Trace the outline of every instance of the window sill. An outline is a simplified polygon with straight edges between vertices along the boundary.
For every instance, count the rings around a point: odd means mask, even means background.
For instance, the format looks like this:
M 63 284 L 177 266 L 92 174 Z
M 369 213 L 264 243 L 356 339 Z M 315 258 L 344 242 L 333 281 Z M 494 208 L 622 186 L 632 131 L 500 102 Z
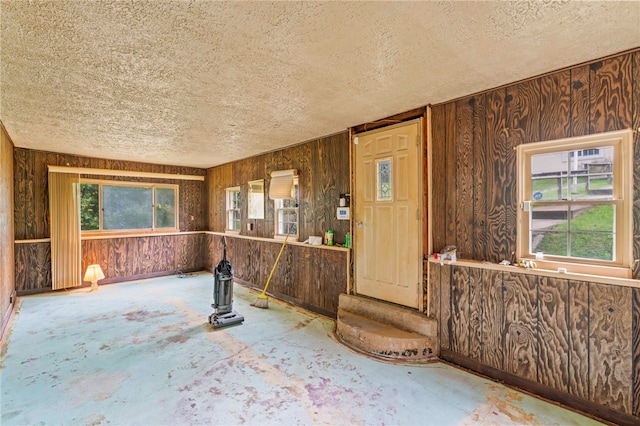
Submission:
M 170 235 L 193 233 L 199 233 L 203 231 L 188 231 L 182 232 L 179 230 L 165 230 L 161 231 L 140 231 L 124 232 L 120 231 L 100 232 L 86 232 L 81 234 L 81 240 L 107 239 L 118 238 L 152 237 Z
M 600 276 L 624 279 L 628 279 L 632 278 L 632 271 L 628 268 L 620 266 L 615 266 L 601 265 L 560 261 L 556 260 L 537 260 L 534 258 L 524 258 L 521 260 L 527 260 L 536 264 L 536 269 L 558 272 L 559 273 L 592 276 Z
M 245 239 L 256 241 L 261 241 L 281 244 L 284 240 L 284 236 L 282 239 L 256 237 L 237 234 L 238 235 L 223 232 L 213 231 L 203 231 L 205 234 L 223 236 L 233 236 L 234 238 Z M 314 245 L 303 242 L 296 241 L 292 241 L 291 236 L 287 242 L 288 245 L 296 246 L 300 246 L 320 249 L 342 251 L 351 251 L 351 248 L 347 248 L 335 245 L 334 246 L 320 245 Z
M 564 272 L 560 272 L 556 269 L 545 269 L 540 267 L 539 261 L 536 261 L 539 267 L 527 269 L 513 265 L 505 265 L 484 261 L 458 259 L 455 263 L 448 260 L 441 261 L 432 257 L 434 256 L 429 256 L 429 263 L 449 265 L 453 266 L 457 265 L 465 267 L 470 267 L 482 269 L 497 270 L 507 272 L 519 273 L 550 277 L 561 279 L 574 280 L 597 283 L 617 285 L 627 287 L 631 287 L 640 288 L 640 280 L 630 279 L 631 271 L 629 271 L 629 278 L 620 277 L 611 275 L 579 273 L 570 271 Z M 623 268 L 612 268 L 622 270 Z

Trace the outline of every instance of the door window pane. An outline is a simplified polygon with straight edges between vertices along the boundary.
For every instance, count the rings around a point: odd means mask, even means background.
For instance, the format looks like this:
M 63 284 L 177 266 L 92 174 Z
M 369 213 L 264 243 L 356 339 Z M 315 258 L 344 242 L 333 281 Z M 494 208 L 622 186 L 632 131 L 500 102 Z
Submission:
M 377 201 L 388 201 L 392 200 L 392 159 L 384 159 L 382 160 L 377 160 Z

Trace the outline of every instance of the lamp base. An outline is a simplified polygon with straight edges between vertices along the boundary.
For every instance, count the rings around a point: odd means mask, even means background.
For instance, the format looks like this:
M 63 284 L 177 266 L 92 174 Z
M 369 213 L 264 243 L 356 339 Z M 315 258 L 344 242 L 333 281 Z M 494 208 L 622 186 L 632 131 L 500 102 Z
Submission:
M 91 286 L 90 292 L 91 291 L 96 291 L 98 290 L 98 286 L 97 281 L 92 281 Z

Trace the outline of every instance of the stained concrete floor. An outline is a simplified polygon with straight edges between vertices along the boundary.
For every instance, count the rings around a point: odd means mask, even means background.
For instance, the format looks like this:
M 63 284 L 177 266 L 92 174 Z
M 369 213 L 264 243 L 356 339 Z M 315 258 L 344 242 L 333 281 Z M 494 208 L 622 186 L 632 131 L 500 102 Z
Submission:
M 215 331 L 208 325 L 213 279 L 207 272 L 188 278 L 168 277 L 104 286 L 92 294 L 85 289 L 19 298 L 17 309 L 2 347 L 0 418 L 1 425 L 171 425 L 194 424 L 238 425 L 455 425 L 484 424 L 571 425 L 600 424 L 591 419 L 442 363 L 405 365 L 382 362 L 354 352 L 335 340 L 333 320 L 270 299 L 267 311 L 249 306 L 257 294 L 236 285 L 234 308 L 245 316 L 245 324 Z

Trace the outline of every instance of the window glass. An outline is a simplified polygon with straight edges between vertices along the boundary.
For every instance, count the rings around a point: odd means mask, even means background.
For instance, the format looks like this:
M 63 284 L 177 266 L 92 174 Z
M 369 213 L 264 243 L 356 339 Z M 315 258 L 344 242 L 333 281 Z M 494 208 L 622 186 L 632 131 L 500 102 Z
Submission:
M 156 196 L 156 228 L 173 228 L 176 222 L 175 217 L 175 209 L 176 205 L 175 200 L 175 191 L 171 188 L 156 188 L 155 192 Z
M 151 229 L 153 226 L 153 210 L 149 207 L 153 206 L 153 193 L 152 188 L 130 186 L 119 186 L 103 185 L 102 191 L 103 195 L 103 230 L 110 230 L 141 229 Z
M 81 230 L 86 231 L 114 231 L 137 230 L 170 229 L 177 229 L 177 185 L 133 184 L 119 184 L 109 181 L 81 182 Z
M 275 232 L 276 236 L 283 237 L 289 235 L 289 237 L 294 239 L 298 237 L 299 215 L 299 183 L 297 175 L 293 180 L 292 199 L 275 199 L 274 201 L 276 222 L 276 228 Z
M 227 197 L 227 230 L 240 231 L 241 227 L 241 212 L 240 187 L 234 187 L 226 189 Z
M 99 191 L 99 184 L 81 184 L 81 230 L 99 230 L 100 228 Z
M 595 149 L 589 149 L 574 151 L 566 151 L 562 150 L 557 152 L 531 155 L 531 177 L 532 199 L 536 201 L 555 200 L 580 200 L 613 199 L 613 188 L 612 184 L 614 180 L 613 155 L 614 147 L 608 146 Z M 597 160 L 593 155 L 577 155 L 582 153 L 592 151 L 599 152 Z

